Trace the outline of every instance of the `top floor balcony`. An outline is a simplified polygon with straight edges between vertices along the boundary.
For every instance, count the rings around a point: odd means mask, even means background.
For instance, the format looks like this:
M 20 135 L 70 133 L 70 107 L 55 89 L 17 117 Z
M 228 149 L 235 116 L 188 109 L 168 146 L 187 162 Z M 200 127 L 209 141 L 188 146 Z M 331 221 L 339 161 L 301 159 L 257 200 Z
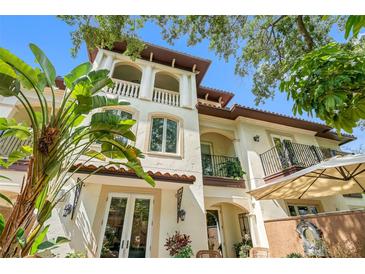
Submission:
M 179 72 L 177 69 L 169 68 L 165 68 L 162 66 L 152 65 L 145 62 L 141 63 L 128 61 L 123 59 L 116 59 L 110 67 L 111 77 L 114 83 L 113 87 L 105 89 L 105 92 L 119 97 L 140 99 L 174 107 L 180 107 L 193 108 L 194 102 L 194 96 L 196 96 L 196 91 L 195 74 L 183 72 Z
M 301 169 L 309 167 L 332 157 L 339 155 L 346 155 L 348 153 L 337 150 L 312 145 L 308 145 L 296 143 L 286 140 L 285 140 L 260 155 L 261 162 L 263 167 L 266 181 L 267 181 L 280 176 L 285 176 Z

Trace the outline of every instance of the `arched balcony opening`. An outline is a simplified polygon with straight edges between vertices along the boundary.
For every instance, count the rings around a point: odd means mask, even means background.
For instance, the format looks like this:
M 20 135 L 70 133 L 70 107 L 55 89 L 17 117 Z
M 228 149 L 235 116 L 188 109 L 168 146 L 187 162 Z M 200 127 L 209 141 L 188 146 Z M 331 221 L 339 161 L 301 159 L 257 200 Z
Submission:
M 180 88 L 179 80 L 170 74 L 162 71 L 156 73 L 155 78 L 154 84 L 153 101 L 169 105 L 176 106 L 180 106 L 180 101 L 179 86 Z
M 116 65 L 113 71 L 112 78 L 126 81 L 138 84 L 142 83 L 141 82 L 142 74 L 141 70 L 138 69 L 134 66 L 127 64 L 122 63 L 120 64 L 116 64 Z
M 117 63 L 114 68 L 112 75 L 113 80 L 115 84 L 113 88 L 109 90 L 109 92 L 117 95 L 137 98 L 139 95 L 140 87 L 142 76 L 142 71 L 135 66 L 129 64 L 121 63 L 119 64 Z
M 214 132 L 208 132 L 201 135 L 201 149 L 202 163 L 203 175 L 206 176 L 221 177 L 228 178 L 241 179 L 243 175 L 241 165 L 239 159 L 236 157 L 235 148 L 232 140 L 225 136 L 221 134 Z

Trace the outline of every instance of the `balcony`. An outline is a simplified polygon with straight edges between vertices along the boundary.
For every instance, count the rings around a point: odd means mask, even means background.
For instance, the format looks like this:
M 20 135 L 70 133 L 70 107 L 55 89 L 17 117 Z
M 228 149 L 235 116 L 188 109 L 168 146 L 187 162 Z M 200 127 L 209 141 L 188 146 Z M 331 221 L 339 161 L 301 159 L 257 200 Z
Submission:
M 153 94 L 152 101 L 159 103 L 177 107 L 181 106 L 180 105 L 180 94 L 177 92 L 159 88 L 154 88 Z
M 105 90 L 106 93 L 112 94 L 118 97 L 141 98 L 161 104 L 177 107 L 181 107 L 180 88 L 180 80 L 176 75 L 163 71 L 159 71 L 154 74 L 154 80 L 150 78 L 153 78 L 152 71 L 146 70 L 147 75 L 143 76 L 142 69 L 138 66 L 132 63 L 128 64 L 122 63 L 120 64 L 116 64 L 113 70 L 112 77 L 114 84 L 114 86 Z
M 113 82 L 115 83 L 114 87 L 110 88 L 108 88 L 106 92 L 112 94 L 119 96 L 126 97 L 138 98 L 139 97 L 140 85 L 139 83 L 135 83 L 123 80 L 116 79 L 112 78 Z
M 217 186 L 236 187 L 244 187 L 244 182 L 242 178 L 243 173 L 239 159 L 237 157 L 233 157 L 218 155 L 202 154 L 202 164 L 203 176 L 204 184 L 209 185 Z
M 284 141 L 284 142 L 275 146 L 269 150 L 261 154 L 260 155 L 261 162 L 263 167 L 266 181 L 270 180 L 279 176 L 285 176 L 307 167 L 317 164 L 322 161 L 338 155 L 345 155 L 349 153 L 317 146 L 301 144 Z
M 12 152 L 17 150 L 22 146 L 26 145 L 30 145 L 32 143 L 31 139 L 25 140 L 23 140 L 23 141 L 13 136 L 6 137 L 2 137 L 0 133 L 0 158 L 7 158 L 11 153 Z

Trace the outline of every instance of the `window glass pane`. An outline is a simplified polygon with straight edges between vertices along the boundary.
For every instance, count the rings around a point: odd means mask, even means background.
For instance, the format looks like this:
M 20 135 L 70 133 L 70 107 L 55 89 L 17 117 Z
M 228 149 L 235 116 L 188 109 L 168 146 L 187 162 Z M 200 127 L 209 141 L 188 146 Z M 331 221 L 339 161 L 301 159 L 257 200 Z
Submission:
M 151 151 L 162 151 L 163 133 L 164 118 L 154 118 L 152 121 L 152 130 L 150 147 Z
M 101 253 L 100 257 L 105 258 L 115 258 L 119 257 L 119 252 L 121 241 L 122 232 L 123 232 L 125 214 L 126 210 L 127 200 L 126 198 L 112 198 L 109 211 L 103 242 Z
M 307 215 L 309 212 L 308 207 L 306 206 L 297 206 L 299 214 L 302 215 Z
M 177 124 L 175 121 L 167 120 L 166 137 L 166 152 L 175 153 L 176 153 L 177 147 Z
M 318 210 L 317 210 L 316 206 L 309 206 L 309 214 L 318 214 Z
M 129 253 L 128 258 L 145 258 L 146 256 L 148 225 L 149 214 L 150 206 L 150 199 L 135 199 L 135 205 L 133 219 L 131 236 L 130 241 Z
M 296 216 L 297 215 L 295 209 L 295 207 L 291 205 L 289 205 L 288 208 L 289 208 L 289 212 L 290 216 Z

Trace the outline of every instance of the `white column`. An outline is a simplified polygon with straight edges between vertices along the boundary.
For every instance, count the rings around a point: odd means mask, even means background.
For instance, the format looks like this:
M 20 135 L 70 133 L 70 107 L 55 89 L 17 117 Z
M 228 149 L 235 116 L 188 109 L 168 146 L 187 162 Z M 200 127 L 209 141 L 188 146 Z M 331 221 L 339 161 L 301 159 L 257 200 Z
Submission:
M 192 106 L 191 90 L 189 87 L 189 80 L 187 75 L 185 74 L 183 74 L 180 78 L 180 85 L 179 91 L 180 89 L 180 94 L 181 106 L 186 108 L 190 108 L 191 110 Z
M 257 171 L 253 167 L 253 161 L 257 160 L 251 155 L 256 153 L 250 150 L 247 142 L 248 138 L 252 138 L 247 135 L 243 126 L 241 122 L 237 127 L 237 133 L 240 140 L 239 151 L 241 155 L 241 163 L 246 173 L 246 184 L 249 190 L 254 189 L 256 186 L 258 176 Z M 255 239 L 257 246 L 268 247 L 268 241 L 266 233 L 262 211 L 260 201 L 257 201 L 251 196 L 252 210 L 251 214 L 255 215 L 256 236 Z
M 153 85 L 154 81 L 152 81 L 153 75 L 153 70 L 152 65 L 149 64 L 144 67 L 143 68 L 142 74 L 140 91 L 139 98 L 142 99 L 151 101 L 152 100 L 153 90 Z
M 111 71 L 113 62 L 113 56 L 111 55 L 107 55 L 103 68 L 103 69 L 107 69 Z
M 196 77 L 196 74 L 192 74 L 190 77 L 190 87 L 192 102 L 192 107 L 194 107 L 197 103 L 198 102 L 197 95 Z
M 101 63 L 103 59 L 104 53 L 102 49 L 99 49 L 92 65 L 92 69 L 94 70 L 99 69 L 103 66 L 100 65 L 102 65 Z

